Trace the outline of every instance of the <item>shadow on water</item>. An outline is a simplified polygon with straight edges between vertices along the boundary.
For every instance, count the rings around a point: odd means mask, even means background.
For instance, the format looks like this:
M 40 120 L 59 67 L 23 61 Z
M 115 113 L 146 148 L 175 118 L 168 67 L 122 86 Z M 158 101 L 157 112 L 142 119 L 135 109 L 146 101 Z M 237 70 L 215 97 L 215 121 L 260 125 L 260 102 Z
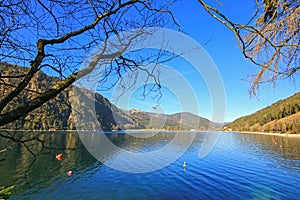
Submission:
M 43 188 L 47 187 L 57 180 L 64 180 L 68 177 L 66 175 L 69 170 L 73 170 L 75 172 L 87 171 L 89 166 L 94 165 L 100 166 L 101 164 L 94 158 L 88 152 L 81 143 L 80 139 L 76 133 L 55 132 L 49 133 L 43 133 L 33 132 L 29 133 L 23 132 L 14 133 L 15 138 L 22 138 L 22 141 L 28 141 L 22 143 L 16 144 L 11 148 L 1 153 L 0 154 L 0 186 L 16 185 L 14 193 L 20 193 L 26 190 L 33 193 L 38 191 Z M 3 149 L 9 145 L 11 145 L 11 141 L 1 138 L 0 143 L 0 149 Z M 61 153 L 63 154 L 63 158 L 60 162 L 56 159 L 56 155 Z
M 29 141 L 25 144 L 17 144 L 12 148 L 0 153 L 0 186 L 8 186 L 15 185 L 11 199 L 23 197 L 31 199 L 51 198 L 60 196 L 65 199 L 67 194 L 69 199 L 80 197 L 93 198 L 101 196 L 110 199 L 152 198 L 204 198 L 213 197 L 218 200 L 226 197 L 239 198 L 264 198 L 274 195 L 274 199 L 287 198 L 292 198 L 298 195 L 299 186 L 294 185 L 300 178 L 300 138 L 292 138 L 267 135 L 232 133 L 220 133 L 220 139 L 210 154 L 203 159 L 198 157 L 199 150 L 203 144 L 205 133 L 198 133 L 193 142 L 180 158 L 170 165 L 159 170 L 143 174 L 133 174 L 111 169 L 94 158 L 84 146 L 77 133 L 62 132 L 42 133 L 22 133 L 15 134 L 26 135 L 25 139 L 35 137 L 39 139 Z M 151 152 L 168 145 L 175 137 L 175 132 L 161 132 L 147 136 L 145 132 L 137 132 L 133 134 L 126 134 L 122 132 L 112 132 L 104 135 L 115 145 L 130 152 Z M 189 132 L 181 133 L 172 147 L 170 154 L 181 150 L 181 146 L 189 140 Z M 107 157 L 113 158 L 122 155 L 119 151 L 107 152 Z M 87 139 L 95 141 L 95 145 L 101 145 L 101 141 L 97 141 L 91 134 L 86 134 Z M 1 138 L 0 143 L 0 150 L 11 143 Z M 63 153 L 63 158 L 60 162 L 55 157 L 59 153 Z M 73 170 L 73 176 L 68 178 L 67 171 Z M 153 161 L 161 161 L 163 157 L 158 157 Z M 186 168 L 181 166 L 186 160 Z

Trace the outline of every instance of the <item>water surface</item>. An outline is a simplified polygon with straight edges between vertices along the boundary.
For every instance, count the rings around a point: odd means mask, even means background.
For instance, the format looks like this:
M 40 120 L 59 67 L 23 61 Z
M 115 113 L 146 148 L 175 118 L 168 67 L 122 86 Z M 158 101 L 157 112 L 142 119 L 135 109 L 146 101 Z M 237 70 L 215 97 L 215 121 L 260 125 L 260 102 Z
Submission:
M 0 154 L 0 186 L 6 186 L 15 185 L 11 199 L 137 199 L 299 199 L 300 193 L 300 138 L 293 138 L 265 135 L 234 133 L 220 133 L 219 140 L 211 152 L 201 160 L 198 155 L 206 133 L 197 133 L 192 145 L 173 163 L 161 169 L 147 173 L 130 173 L 113 169 L 95 159 L 83 146 L 77 134 L 73 133 L 54 132 L 38 135 L 38 138 L 48 142 L 42 143 L 36 140 L 23 144 L 19 144 Z M 151 152 L 164 147 L 175 137 L 176 133 L 168 132 L 162 132 L 149 137 L 137 137 L 122 133 L 110 133 L 106 135 L 114 144 L 123 149 L 134 152 Z M 107 159 L 120 156 L 120 151 L 115 151 L 107 154 Z M 180 135 L 182 141 L 189 137 L 189 133 L 185 132 Z M 63 160 L 59 161 L 54 158 L 59 153 L 63 153 Z M 173 146 L 173 153 L 180 150 L 180 144 Z M 1 139 L 0 143 L 1 147 L 7 146 L 7 141 Z M 69 170 L 74 171 L 71 177 L 66 175 Z M 153 162 L 161 161 L 161 157 L 157 156 Z M 187 163 L 186 169 L 183 166 L 183 162 Z

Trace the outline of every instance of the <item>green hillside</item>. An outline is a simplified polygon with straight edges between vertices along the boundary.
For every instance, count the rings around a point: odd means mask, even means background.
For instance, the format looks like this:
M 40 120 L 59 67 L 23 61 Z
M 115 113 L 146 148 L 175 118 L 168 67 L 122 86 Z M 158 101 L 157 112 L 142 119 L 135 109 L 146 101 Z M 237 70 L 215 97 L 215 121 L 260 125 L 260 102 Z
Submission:
M 250 115 L 242 117 L 229 124 L 226 125 L 226 129 L 231 129 L 234 131 L 252 131 L 275 132 L 283 132 L 296 133 L 300 133 L 300 93 L 297 93 L 292 96 L 277 102 Z

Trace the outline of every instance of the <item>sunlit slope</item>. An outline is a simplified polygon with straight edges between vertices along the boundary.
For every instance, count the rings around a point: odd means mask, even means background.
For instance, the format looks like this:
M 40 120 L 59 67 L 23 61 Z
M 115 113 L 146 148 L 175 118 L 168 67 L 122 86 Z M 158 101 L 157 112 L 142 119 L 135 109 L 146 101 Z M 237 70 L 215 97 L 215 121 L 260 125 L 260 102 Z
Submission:
M 226 125 L 226 127 L 235 131 L 252 131 L 275 132 L 281 132 L 300 133 L 300 93 L 297 93 L 292 96 L 277 102 L 250 115 L 239 118 L 231 123 Z

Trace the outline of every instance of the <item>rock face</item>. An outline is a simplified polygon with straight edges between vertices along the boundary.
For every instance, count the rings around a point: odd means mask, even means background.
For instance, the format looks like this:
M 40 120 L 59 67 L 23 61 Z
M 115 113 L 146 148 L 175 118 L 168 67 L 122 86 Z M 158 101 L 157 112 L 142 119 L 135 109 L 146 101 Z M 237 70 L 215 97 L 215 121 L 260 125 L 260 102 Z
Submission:
M 45 103 L 39 108 L 38 108 L 27 115 L 25 115 L 18 120 L 12 123 L 6 125 L 0 128 L 6 129 L 25 130 L 74 130 L 76 127 L 76 120 L 73 113 L 77 111 L 72 110 L 71 103 L 76 98 L 73 94 L 73 88 L 68 88 L 54 98 Z M 93 101 L 95 107 L 97 118 L 100 123 L 103 130 L 108 130 L 132 128 L 144 128 L 141 125 L 124 112 L 113 105 L 106 98 L 99 94 L 85 92 L 84 98 L 88 101 Z M 55 82 L 59 78 L 48 76 L 41 71 L 38 72 L 24 91 L 14 99 L 13 103 L 7 106 L 3 112 L 8 111 L 32 98 L 38 93 L 43 91 L 50 87 L 51 83 Z M 0 74 L 4 76 L 20 74 L 24 74 L 28 69 L 23 67 L 9 65 L 5 63 L 0 63 Z M 18 84 L 18 80 L 9 78 L 1 78 L 6 84 L 0 83 L 0 93 L 1 99 Z M 82 109 L 87 112 L 94 112 L 94 111 L 83 105 Z
M 193 114 L 186 112 L 169 115 L 145 112 L 138 109 L 133 109 L 129 111 L 123 110 L 110 103 L 108 99 L 99 94 L 81 90 L 81 95 L 74 95 L 74 89 L 79 89 L 74 86 L 65 90 L 54 98 L 45 103 L 40 107 L 16 121 L 1 127 L 3 129 L 26 130 L 72 130 L 77 129 L 86 130 L 90 130 L 96 127 L 95 118 L 85 119 L 84 127 L 78 124 L 79 121 L 75 113 L 85 113 L 85 117 L 89 117 L 92 113 L 100 124 L 102 130 L 137 129 L 145 128 L 154 129 L 177 130 L 215 130 L 221 126 L 211 122 L 209 120 Z M 31 81 L 24 91 L 17 96 L 12 103 L 7 106 L 3 112 L 9 111 L 13 109 L 17 106 L 33 98 L 38 94 L 48 89 L 54 83 L 60 79 L 57 77 L 52 77 L 47 75 L 40 70 Z M 21 79 L 9 78 L 2 78 L 5 76 L 13 76 L 25 74 L 28 68 L 15 66 L 5 63 L 0 63 L 0 100 L 8 93 L 19 83 Z M 74 109 L 72 102 L 80 102 L 80 105 Z

